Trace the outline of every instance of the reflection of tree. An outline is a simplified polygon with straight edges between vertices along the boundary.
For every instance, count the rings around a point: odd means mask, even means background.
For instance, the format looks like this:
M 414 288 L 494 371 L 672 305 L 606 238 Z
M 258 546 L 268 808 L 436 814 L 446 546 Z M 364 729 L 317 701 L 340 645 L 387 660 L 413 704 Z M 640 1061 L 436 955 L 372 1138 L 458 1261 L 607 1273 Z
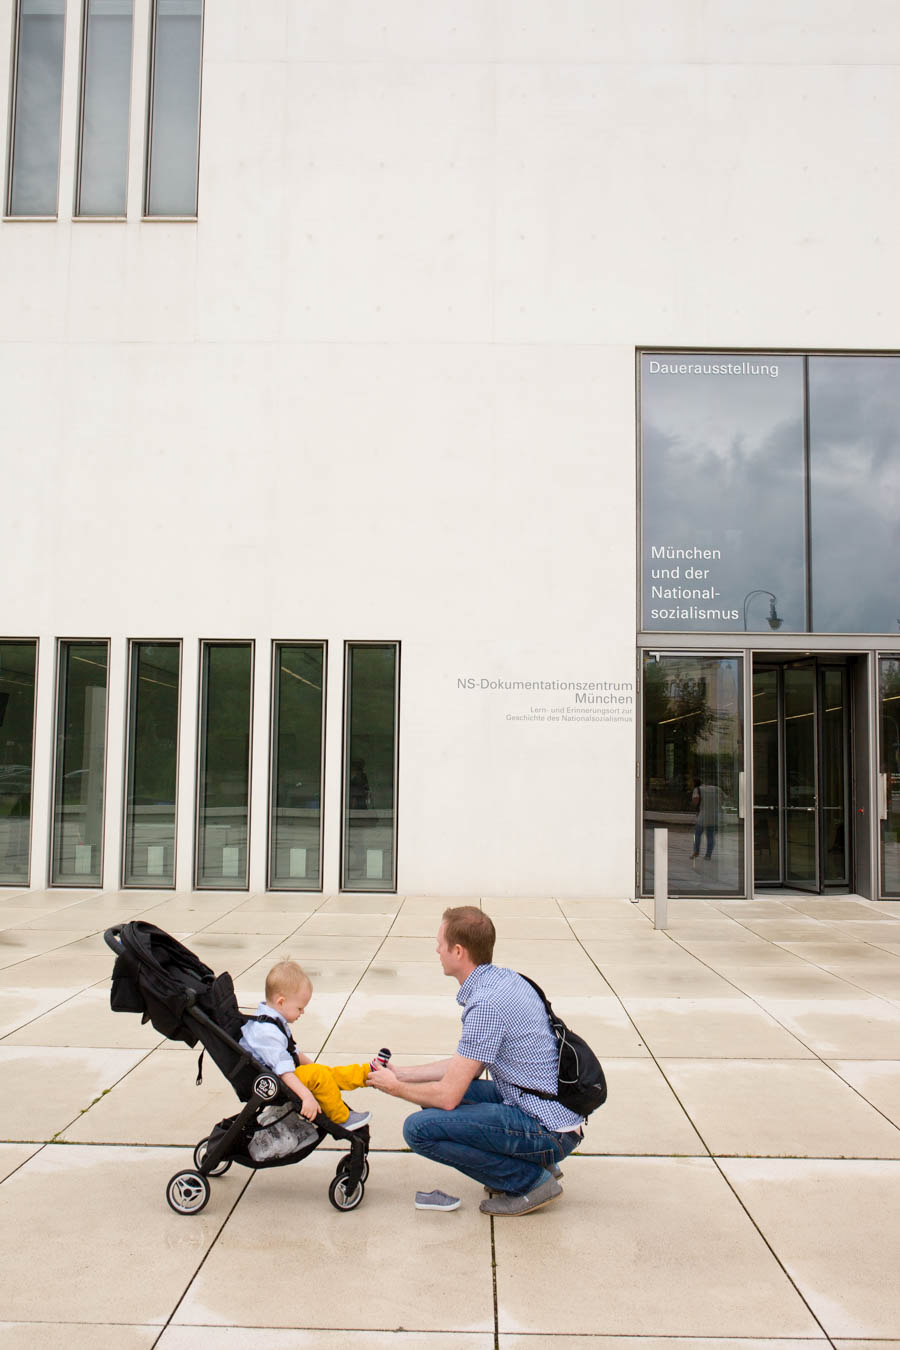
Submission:
M 684 658 L 679 660 L 663 658 L 659 663 L 647 661 L 644 670 L 645 800 L 647 809 L 684 812 L 696 809 L 691 796 L 696 779 L 718 786 L 723 805 L 736 797 L 736 775 L 740 764 L 739 681 L 733 662 Z
M 884 759 L 884 770 L 890 775 L 900 775 L 900 661 L 882 660 L 881 665 L 882 743 L 882 751 Z
M 649 806 L 687 808 L 689 801 L 698 744 L 714 726 L 716 717 L 708 702 L 706 678 L 702 675 L 693 678 L 687 675 L 682 667 L 673 673 L 670 664 L 652 662 L 645 666 L 644 694 L 646 786 Z

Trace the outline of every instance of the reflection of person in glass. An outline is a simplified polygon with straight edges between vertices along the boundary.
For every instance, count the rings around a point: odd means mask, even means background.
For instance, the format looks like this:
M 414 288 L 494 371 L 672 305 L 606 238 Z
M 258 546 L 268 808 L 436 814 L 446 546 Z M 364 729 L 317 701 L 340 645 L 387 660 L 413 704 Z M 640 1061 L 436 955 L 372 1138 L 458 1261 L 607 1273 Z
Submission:
M 704 831 L 706 835 L 705 861 L 711 858 L 715 845 L 719 813 L 719 789 L 715 785 L 705 784 L 696 777 L 691 801 L 697 812 L 694 833 L 692 860 L 698 858 Z
M 369 783 L 365 770 L 365 761 L 361 759 L 355 759 L 350 761 L 349 790 L 349 804 L 351 810 L 366 810 L 370 805 Z

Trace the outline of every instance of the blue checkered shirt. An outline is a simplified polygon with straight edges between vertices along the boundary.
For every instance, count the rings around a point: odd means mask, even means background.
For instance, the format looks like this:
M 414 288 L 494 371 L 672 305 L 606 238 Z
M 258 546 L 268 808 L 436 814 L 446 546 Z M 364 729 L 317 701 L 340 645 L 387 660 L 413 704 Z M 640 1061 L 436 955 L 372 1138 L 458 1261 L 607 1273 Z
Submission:
M 504 1103 L 518 1107 L 554 1132 L 566 1131 L 580 1125 L 584 1119 L 557 1101 L 550 1101 L 519 1091 L 517 1087 L 531 1087 L 547 1092 L 557 1092 L 558 1043 L 550 1027 L 543 1003 L 532 987 L 517 972 L 487 964 L 477 966 L 460 987 L 456 1000 L 463 1007 L 462 1032 L 457 1051 L 463 1057 L 479 1061 L 488 1067 Z

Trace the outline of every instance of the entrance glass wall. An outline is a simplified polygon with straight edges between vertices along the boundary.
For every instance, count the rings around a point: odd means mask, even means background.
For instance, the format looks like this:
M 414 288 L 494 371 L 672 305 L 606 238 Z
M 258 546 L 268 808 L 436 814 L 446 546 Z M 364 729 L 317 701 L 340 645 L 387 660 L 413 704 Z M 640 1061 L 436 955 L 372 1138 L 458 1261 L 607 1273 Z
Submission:
M 0 884 L 28 885 L 29 871 L 36 656 L 36 642 L 0 642 Z
M 849 668 L 815 659 L 768 666 L 755 661 L 753 675 L 754 874 L 757 885 L 782 885 L 816 892 L 828 886 L 847 887 L 850 883 L 849 829 L 850 754 L 849 739 Z
M 253 651 L 251 643 L 204 643 L 201 662 L 201 690 L 197 825 L 196 882 L 197 888 L 246 889 L 248 880 L 249 791 Z
M 321 888 L 321 858 L 323 761 L 323 721 L 325 678 L 325 645 L 321 643 L 296 644 L 278 643 L 274 647 L 272 755 L 269 884 L 272 889 L 313 890 Z
M 743 760 L 743 659 L 739 654 L 723 656 L 645 653 L 643 659 L 643 889 L 646 894 L 653 890 L 654 829 L 668 829 L 669 895 L 741 895 L 745 893 L 743 826 L 740 813 Z
M 344 826 L 342 860 L 342 888 L 364 891 L 392 891 L 396 885 L 396 803 L 399 646 L 395 643 L 347 643 L 345 659 L 345 752 L 343 798 Z
M 885 896 L 900 897 L 900 659 L 882 657 L 879 661 L 880 801 L 880 837 L 882 892 Z
M 133 643 L 131 647 L 123 882 L 127 886 L 173 887 L 175 878 L 176 802 L 178 746 L 180 643 Z
M 60 642 L 59 649 L 51 877 L 52 885 L 100 886 L 102 882 L 108 656 L 108 642 Z

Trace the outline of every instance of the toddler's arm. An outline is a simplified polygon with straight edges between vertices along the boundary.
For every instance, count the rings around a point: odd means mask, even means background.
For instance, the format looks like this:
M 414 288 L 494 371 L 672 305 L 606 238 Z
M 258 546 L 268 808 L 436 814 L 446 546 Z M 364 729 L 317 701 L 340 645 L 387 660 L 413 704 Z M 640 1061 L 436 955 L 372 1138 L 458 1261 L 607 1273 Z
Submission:
M 299 1080 L 293 1070 L 281 1075 L 282 1082 L 300 1099 L 300 1114 L 305 1118 L 313 1122 L 320 1110 L 318 1103 L 312 1093 Z M 307 1059 L 307 1063 L 312 1062 Z

